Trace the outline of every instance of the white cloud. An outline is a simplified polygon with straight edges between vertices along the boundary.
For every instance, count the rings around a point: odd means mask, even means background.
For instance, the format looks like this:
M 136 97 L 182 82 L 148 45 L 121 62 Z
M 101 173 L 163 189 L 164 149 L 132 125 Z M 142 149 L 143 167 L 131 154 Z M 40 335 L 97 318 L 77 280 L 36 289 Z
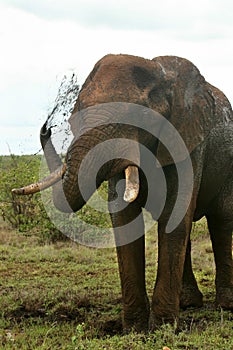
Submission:
M 29 73 L 31 78 L 35 77 L 39 81 L 44 81 L 47 75 L 51 75 L 47 79 L 51 79 L 52 74 L 58 73 L 61 68 L 66 68 L 71 61 L 70 49 L 71 48 L 73 36 L 68 34 L 73 32 L 74 28 L 74 24 L 59 22 L 52 23 L 28 14 L 16 9 L 8 9 L 4 11 L 4 16 L 0 23 L 0 36 L 2 52 L 1 58 L 1 76 L 4 78 L 0 80 L 1 88 L 3 84 L 13 82 L 17 79 L 27 79 Z
M 60 79 L 70 69 L 76 69 L 81 84 L 97 60 L 107 53 L 127 53 L 152 58 L 158 55 L 171 54 L 186 57 L 195 63 L 209 82 L 221 88 L 233 102 L 233 96 L 231 82 L 233 62 L 232 36 L 233 32 L 232 14 L 233 4 L 230 0 L 206 0 L 192 1 L 179 0 L 175 2 L 171 0 L 158 1 L 118 0 L 110 1 L 78 0 L 42 0 L 33 2 L 25 0 L 2 0 L 0 7 L 0 45 L 1 49 L 0 62 L 0 140 L 6 140 L 9 131 L 9 140 L 16 145 L 24 142 L 26 129 L 17 133 L 15 128 L 13 139 L 9 127 L 24 125 L 32 127 L 34 131 L 34 135 L 28 145 L 38 147 L 38 137 L 35 130 L 39 130 L 48 109 L 51 105 Z M 17 153 L 18 147 L 12 145 L 12 151 Z M 4 151 L 0 143 L 0 154 Z M 9 128 L 3 130 L 3 126 Z
M 38 152 L 41 148 L 39 141 L 38 132 L 37 127 L 20 126 L 14 127 L 15 126 L 5 127 L 1 126 L 0 149 L 0 154 L 8 155 L 12 153 L 21 155 L 24 154 L 34 154 Z
M 202 38 L 207 38 L 211 35 L 226 36 L 225 28 L 232 27 L 232 15 L 233 5 L 231 0 L 198 0 L 194 1 L 180 0 L 165 0 L 161 1 L 147 0 L 142 1 L 140 0 L 111 0 L 107 1 L 103 0 L 42 0 L 34 2 L 23 0 L 5 0 L 6 3 L 22 9 L 27 12 L 32 13 L 41 18 L 49 20 L 65 20 L 73 21 L 89 28 L 107 28 L 129 30 L 161 30 L 174 29 L 174 35 L 180 36 L 188 33 L 189 37 L 185 36 L 189 40 L 197 36 L 198 32 Z

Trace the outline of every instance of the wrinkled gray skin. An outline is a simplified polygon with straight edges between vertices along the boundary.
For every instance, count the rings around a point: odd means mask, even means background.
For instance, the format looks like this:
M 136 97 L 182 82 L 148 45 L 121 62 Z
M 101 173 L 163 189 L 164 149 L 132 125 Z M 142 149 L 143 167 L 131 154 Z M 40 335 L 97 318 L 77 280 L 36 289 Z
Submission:
M 165 207 L 158 221 L 158 269 L 151 307 L 149 305 L 145 283 L 145 258 L 144 225 L 141 219 L 137 225 L 132 224 L 126 233 L 122 226 L 138 215 L 144 206 L 147 188 L 144 176 L 140 172 L 140 193 L 137 199 L 120 212 L 111 215 L 116 241 L 133 232 L 141 233 L 141 237 L 132 243 L 116 247 L 118 258 L 123 300 L 123 327 L 126 332 L 133 328 L 139 331 L 145 331 L 149 328 L 153 329 L 164 321 L 172 322 L 178 317 L 179 307 L 202 306 L 202 295 L 198 288 L 191 266 L 191 254 L 190 231 L 193 222 L 205 216 L 207 220 L 213 247 L 216 266 L 216 302 L 224 308 L 233 309 L 232 229 L 233 231 L 233 113 L 229 102 L 222 92 L 205 81 L 196 67 L 190 62 L 184 59 L 172 56 L 158 57 L 152 60 L 126 55 L 107 55 L 97 63 L 84 84 L 78 97 L 70 123 L 74 123 L 74 113 L 91 106 L 109 102 L 128 102 L 143 105 L 159 112 L 173 124 L 183 138 L 190 153 L 194 174 L 194 188 L 190 205 L 185 216 L 177 228 L 170 233 L 166 233 L 165 229 L 177 196 L 177 185 L 176 166 L 156 140 L 150 140 L 138 130 L 129 130 L 121 128 L 107 127 L 89 132 L 71 144 L 66 157 L 67 169 L 62 181 L 53 187 L 54 204 L 61 210 L 70 211 L 63 204 L 62 189 L 71 208 L 75 211 L 79 210 L 85 203 L 79 191 L 77 176 L 81 162 L 86 152 L 98 143 L 113 137 L 129 137 L 144 144 L 154 152 L 162 164 L 167 183 L 167 198 Z M 104 179 L 109 181 L 109 201 L 117 199 L 120 205 L 124 192 L 117 196 L 116 187 L 117 182 L 124 177 L 124 169 L 130 164 L 125 160 L 116 160 L 105 166 L 98 174 L 97 183 L 98 187 Z M 51 132 L 44 126 L 41 130 L 41 140 L 47 162 L 52 172 L 62 163 L 55 152 L 50 138 Z M 90 162 L 90 168 L 86 178 L 87 189 L 92 172 Z M 96 105 L 96 120 L 103 118 Z M 117 110 L 108 116 L 109 121 L 114 120 Z M 156 203 L 156 188 L 153 199 Z M 151 210 L 153 216 L 153 204 Z M 86 119 L 88 125 L 88 115 Z

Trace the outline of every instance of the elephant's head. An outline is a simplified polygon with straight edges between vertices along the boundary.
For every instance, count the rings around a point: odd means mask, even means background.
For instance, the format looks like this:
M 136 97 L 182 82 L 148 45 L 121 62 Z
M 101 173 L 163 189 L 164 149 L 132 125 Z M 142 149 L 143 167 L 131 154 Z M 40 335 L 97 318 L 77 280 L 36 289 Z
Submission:
M 203 122 L 205 116 L 214 105 L 212 97 L 208 95 L 207 83 L 193 64 L 184 59 L 171 56 L 160 57 L 150 60 L 128 55 L 107 55 L 98 62 L 88 77 L 81 90 L 70 118 L 71 129 L 74 135 L 74 139 L 68 150 L 65 161 L 65 165 L 62 164 L 52 144 L 50 136 L 51 132 L 44 125 L 41 130 L 41 142 L 51 174 L 48 178 L 37 184 L 14 190 L 15 193 L 31 193 L 49 186 L 54 182 L 53 195 L 55 206 L 64 211 L 77 211 L 83 206 L 94 190 L 93 186 L 88 185 L 93 182 L 93 168 L 100 160 L 90 156 L 84 172 L 82 173 L 86 196 L 82 196 L 79 185 L 79 178 L 82 160 L 86 157 L 89 151 L 101 144 L 106 144 L 98 154 L 98 158 L 104 157 L 104 153 L 109 152 L 107 140 L 116 139 L 132 140 L 139 144 L 143 144 L 156 154 L 162 166 L 175 162 L 162 143 L 141 128 L 122 123 L 132 112 L 132 106 L 138 105 L 146 107 L 159 113 L 173 124 L 183 138 L 190 153 L 204 139 L 205 129 Z M 121 150 L 121 157 L 109 160 L 99 169 L 96 180 L 97 188 L 103 181 L 125 170 L 126 184 L 124 199 L 129 202 L 135 200 L 139 191 L 139 178 L 137 169 L 141 163 L 139 146 L 132 147 L 131 141 L 127 144 L 119 142 L 118 146 Z M 144 118 L 142 123 L 152 130 L 158 127 L 162 131 L 163 123 L 156 124 L 151 118 L 146 118 L 146 112 L 141 116 L 135 116 L 136 119 Z M 178 161 L 183 160 L 184 155 L 180 154 Z M 169 141 L 172 143 L 172 134 Z

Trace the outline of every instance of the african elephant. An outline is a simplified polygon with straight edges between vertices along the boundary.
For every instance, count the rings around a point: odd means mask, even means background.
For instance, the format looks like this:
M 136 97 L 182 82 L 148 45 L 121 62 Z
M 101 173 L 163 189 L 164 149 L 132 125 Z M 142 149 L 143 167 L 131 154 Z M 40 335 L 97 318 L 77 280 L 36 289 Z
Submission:
M 188 60 L 173 56 L 157 57 L 151 60 L 128 55 L 108 55 L 99 60 L 82 87 L 70 119 L 71 128 L 76 129 L 76 137 L 69 147 L 64 166 L 56 153 L 50 138 L 51 130 L 46 128 L 46 124 L 42 127 L 40 137 L 51 176 L 37 184 L 14 190 L 15 193 L 30 193 L 50 185 L 54 177 L 53 198 L 55 206 L 63 211 L 78 211 L 85 203 L 87 199 L 80 193 L 78 177 L 81 161 L 92 148 L 107 140 L 115 138 L 135 140 L 135 148 L 125 146 L 122 151 L 126 156 L 108 161 L 99 171 L 96 180 L 97 187 L 106 179 L 109 183 L 109 207 L 113 226 L 117 241 L 133 232 L 138 238 L 124 244 L 116 244 L 123 299 L 123 327 L 126 332 L 132 329 L 143 331 L 154 328 L 162 322 L 172 322 L 178 317 L 179 307 L 198 306 L 202 305 L 202 295 L 198 288 L 192 269 L 190 234 L 192 222 L 206 216 L 216 262 L 216 303 L 225 309 L 233 309 L 233 284 L 232 249 L 233 211 L 233 114 L 231 106 L 224 94 L 206 81 L 195 66 Z M 187 161 L 184 156 L 175 162 L 158 137 L 154 136 L 138 127 L 114 123 L 116 116 L 128 114 L 128 104 L 138 105 L 157 112 L 172 124 L 184 141 L 191 161 L 193 174 L 193 184 L 191 192 L 183 191 L 183 198 L 189 195 L 189 203 L 181 220 L 171 232 L 167 232 L 166 227 L 173 210 L 178 195 L 177 178 L 177 166 L 182 165 L 184 179 L 188 180 L 191 175 L 185 165 Z M 151 306 L 148 300 L 145 282 L 145 243 L 143 219 L 140 215 L 149 194 L 147 179 L 140 167 L 142 160 L 140 145 L 147 147 L 158 159 L 166 180 L 166 200 L 158 218 L 153 213 L 153 203 L 149 208 L 158 221 L 158 271 Z M 88 190 L 92 175 L 92 159 L 89 163 L 88 172 L 85 177 L 85 184 L 88 198 L 93 194 Z M 111 211 L 112 202 L 121 209 L 123 201 L 129 203 L 121 210 Z M 152 195 L 155 204 L 159 195 L 159 189 L 154 186 Z M 109 121 L 102 126 L 91 127 L 93 121 Z M 116 186 L 124 178 L 127 188 Z M 76 113 L 83 111 L 81 126 Z M 111 108 L 105 110 L 99 107 L 111 103 Z M 134 161 L 127 160 L 127 154 L 133 154 Z M 121 102 L 124 107 L 118 109 Z M 147 125 L 146 117 L 142 120 Z M 152 123 L 147 127 L 153 129 Z M 85 131 L 79 134 L 81 129 Z

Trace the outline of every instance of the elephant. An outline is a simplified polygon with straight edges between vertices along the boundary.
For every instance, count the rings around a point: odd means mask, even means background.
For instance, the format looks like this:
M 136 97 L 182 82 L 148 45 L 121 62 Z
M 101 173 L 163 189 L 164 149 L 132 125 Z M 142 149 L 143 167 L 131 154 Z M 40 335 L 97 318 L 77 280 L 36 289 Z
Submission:
M 128 139 L 133 141 L 122 147 L 123 156 L 108 161 L 99 169 L 96 179 L 96 188 L 106 179 L 108 183 L 108 197 L 109 209 L 117 244 L 116 245 L 122 294 L 122 322 L 125 333 L 133 329 L 139 332 L 153 330 L 164 322 L 173 322 L 178 319 L 180 307 L 201 307 L 203 297 L 198 287 L 192 268 L 190 235 L 192 223 L 206 217 L 213 248 L 216 267 L 216 304 L 226 309 L 233 309 L 233 273 L 232 250 L 233 212 L 233 112 L 229 101 L 221 91 L 207 82 L 195 65 L 185 58 L 173 56 L 161 56 L 150 59 L 124 54 L 108 54 L 98 61 L 82 86 L 69 121 L 76 135 L 69 147 L 63 164 L 51 141 L 51 130 L 46 123 L 41 128 L 40 139 L 51 175 L 38 183 L 13 190 L 16 194 L 34 193 L 53 184 L 53 202 L 60 211 L 79 211 L 92 194 L 93 190 L 89 190 L 95 159 L 90 159 L 84 181 L 88 193 L 84 199 L 79 187 L 78 175 L 81 170 L 81 162 L 92 148 L 111 139 Z M 138 106 L 158 113 L 178 132 L 185 145 L 187 152 L 175 161 L 166 147 L 161 141 L 159 131 L 156 136 L 140 127 L 115 123 L 117 116 L 121 115 L 122 120 L 132 106 Z M 151 304 L 147 295 L 145 279 L 145 240 L 143 219 L 140 215 L 149 195 L 151 199 L 150 208 L 152 216 L 158 221 L 158 269 Z M 142 144 L 157 158 L 166 181 L 166 196 L 162 210 L 154 206 L 161 193 L 159 187 L 155 185 L 149 189 L 145 173 L 141 170 L 142 154 Z M 167 226 L 178 196 L 177 166 L 181 167 L 184 184 L 192 177 L 192 189 L 185 185 L 181 194 L 180 206 L 185 198 L 189 198 L 182 219 L 168 233 Z M 157 127 L 150 120 L 140 116 L 140 120 L 149 130 Z M 124 239 L 133 233 L 136 238 L 129 241 Z M 192 175 L 187 166 L 188 157 L 192 166 Z M 166 133 L 167 123 L 160 126 Z M 112 202 L 118 210 L 112 210 Z M 101 153 L 94 157 L 102 157 Z M 123 236 L 123 242 L 119 243 Z

